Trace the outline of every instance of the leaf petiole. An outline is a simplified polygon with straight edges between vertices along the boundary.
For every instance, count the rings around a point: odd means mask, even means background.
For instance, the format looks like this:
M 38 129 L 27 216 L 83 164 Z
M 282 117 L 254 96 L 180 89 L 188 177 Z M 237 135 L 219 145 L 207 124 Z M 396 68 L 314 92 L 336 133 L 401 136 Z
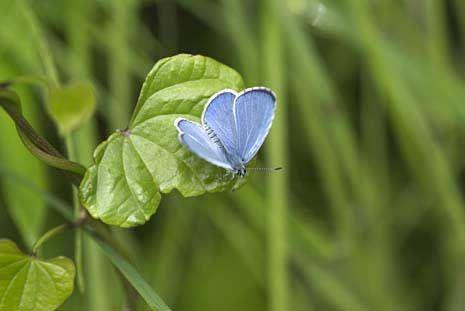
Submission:
M 36 255 L 39 248 L 46 242 L 50 239 L 59 234 L 63 232 L 67 229 L 70 228 L 69 224 L 62 224 L 48 231 L 44 234 L 37 240 L 33 246 L 32 251 L 32 256 Z
M 76 229 L 81 227 L 85 220 L 87 214 L 83 214 L 82 216 L 78 218 L 74 221 L 69 223 L 62 224 L 58 226 L 51 229 L 42 235 L 34 244 L 32 250 L 32 254 L 34 257 L 37 253 L 38 249 L 42 247 L 43 244 L 52 238 L 62 233 L 68 229 Z

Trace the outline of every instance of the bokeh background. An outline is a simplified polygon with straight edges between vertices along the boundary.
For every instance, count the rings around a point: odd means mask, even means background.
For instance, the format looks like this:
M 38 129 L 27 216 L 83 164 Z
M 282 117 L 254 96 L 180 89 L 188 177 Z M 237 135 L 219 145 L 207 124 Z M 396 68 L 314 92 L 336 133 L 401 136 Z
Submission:
M 209 56 L 240 71 L 248 86 L 264 85 L 276 90 L 279 108 L 273 129 L 258 158 L 257 166 L 284 166 L 282 173 L 254 173 L 249 183 L 238 191 L 185 199 L 176 193 L 165 196 L 156 214 L 143 226 L 129 230 L 113 228 L 112 233 L 123 245 L 130 260 L 173 310 L 309 311 L 314 310 L 465 310 L 465 203 L 464 199 L 465 139 L 465 2 L 461 0 L 83 0 L 0 0 L 0 81 L 32 75 L 58 79 L 62 83 L 91 81 L 98 97 L 98 112 L 75 134 L 77 159 L 88 166 L 94 147 L 110 133 L 126 126 L 146 74 L 158 59 L 182 52 Z M 72 189 L 60 173 L 41 164 L 24 149 L 8 116 L 0 110 L 0 237 L 15 239 L 26 252 L 41 233 L 64 220 L 48 206 L 58 203 L 71 205 Z M 84 240 L 85 293 L 75 292 L 60 310 L 132 310 L 135 306 L 127 301 L 122 281 L 92 241 Z M 20 93 L 26 118 L 58 148 L 66 149 L 44 108 L 45 93 L 34 85 L 14 87 Z M 70 231 L 46 244 L 43 256 L 66 255 L 73 258 L 73 235 Z M 146 309 L 142 301 L 137 309 Z

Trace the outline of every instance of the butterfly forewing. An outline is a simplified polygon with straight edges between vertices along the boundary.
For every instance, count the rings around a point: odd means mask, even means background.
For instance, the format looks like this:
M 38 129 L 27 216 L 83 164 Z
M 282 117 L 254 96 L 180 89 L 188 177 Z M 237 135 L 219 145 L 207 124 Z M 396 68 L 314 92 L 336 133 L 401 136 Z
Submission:
M 234 105 L 234 109 L 237 137 L 237 154 L 246 165 L 256 154 L 262 145 L 269 132 L 274 116 L 276 101 L 274 93 L 269 89 L 261 87 L 248 89 L 238 95 Z
M 221 142 L 229 154 L 236 154 L 236 145 L 237 141 L 236 134 L 236 127 L 233 110 L 234 101 L 237 94 L 231 90 L 223 90 L 212 97 L 206 106 L 202 118 L 203 124 L 207 126 L 207 131 L 211 131 Z
M 217 166 L 231 170 L 232 168 L 227 159 L 224 149 L 222 147 L 220 142 L 214 142 L 208 135 L 204 128 L 200 124 L 180 118 L 175 121 L 175 125 L 179 132 L 179 139 L 183 145 L 187 147 L 192 152 L 201 158 Z

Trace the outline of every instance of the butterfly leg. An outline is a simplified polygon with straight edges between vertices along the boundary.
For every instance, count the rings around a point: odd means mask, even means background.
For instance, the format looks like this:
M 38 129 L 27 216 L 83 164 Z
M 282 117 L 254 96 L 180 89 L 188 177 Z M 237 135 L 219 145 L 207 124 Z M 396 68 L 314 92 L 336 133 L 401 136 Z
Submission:
M 238 175 L 234 173 L 233 172 L 234 178 L 232 179 L 235 179 L 234 185 L 231 190 L 233 192 L 234 192 L 244 184 L 244 179 Z
M 240 179 L 236 178 L 236 183 L 235 181 L 233 188 L 232 186 L 231 192 L 235 192 L 239 187 L 239 180 Z

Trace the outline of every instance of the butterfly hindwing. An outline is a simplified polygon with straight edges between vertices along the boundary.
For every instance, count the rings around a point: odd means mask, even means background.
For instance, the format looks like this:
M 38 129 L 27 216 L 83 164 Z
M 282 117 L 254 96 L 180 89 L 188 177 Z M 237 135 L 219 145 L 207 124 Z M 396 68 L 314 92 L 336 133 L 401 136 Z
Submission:
M 237 93 L 232 90 L 227 89 L 218 93 L 211 98 L 206 105 L 202 118 L 202 123 L 212 129 L 216 136 L 222 143 L 223 145 L 230 154 L 236 154 L 236 148 L 237 139 L 236 134 L 236 127 L 233 110 L 234 101 L 236 97 Z
M 179 132 L 179 141 L 192 152 L 201 158 L 217 166 L 231 170 L 232 168 L 227 159 L 224 150 L 219 142 L 215 143 L 208 135 L 204 128 L 200 124 L 181 118 L 175 120 L 175 125 Z
M 270 130 L 274 116 L 276 103 L 276 98 L 273 92 L 266 88 L 258 87 L 248 89 L 240 93 L 236 98 L 234 105 L 234 109 L 237 137 L 237 153 L 244 164 L 249 162 L 256 154 L 262 145 Z

